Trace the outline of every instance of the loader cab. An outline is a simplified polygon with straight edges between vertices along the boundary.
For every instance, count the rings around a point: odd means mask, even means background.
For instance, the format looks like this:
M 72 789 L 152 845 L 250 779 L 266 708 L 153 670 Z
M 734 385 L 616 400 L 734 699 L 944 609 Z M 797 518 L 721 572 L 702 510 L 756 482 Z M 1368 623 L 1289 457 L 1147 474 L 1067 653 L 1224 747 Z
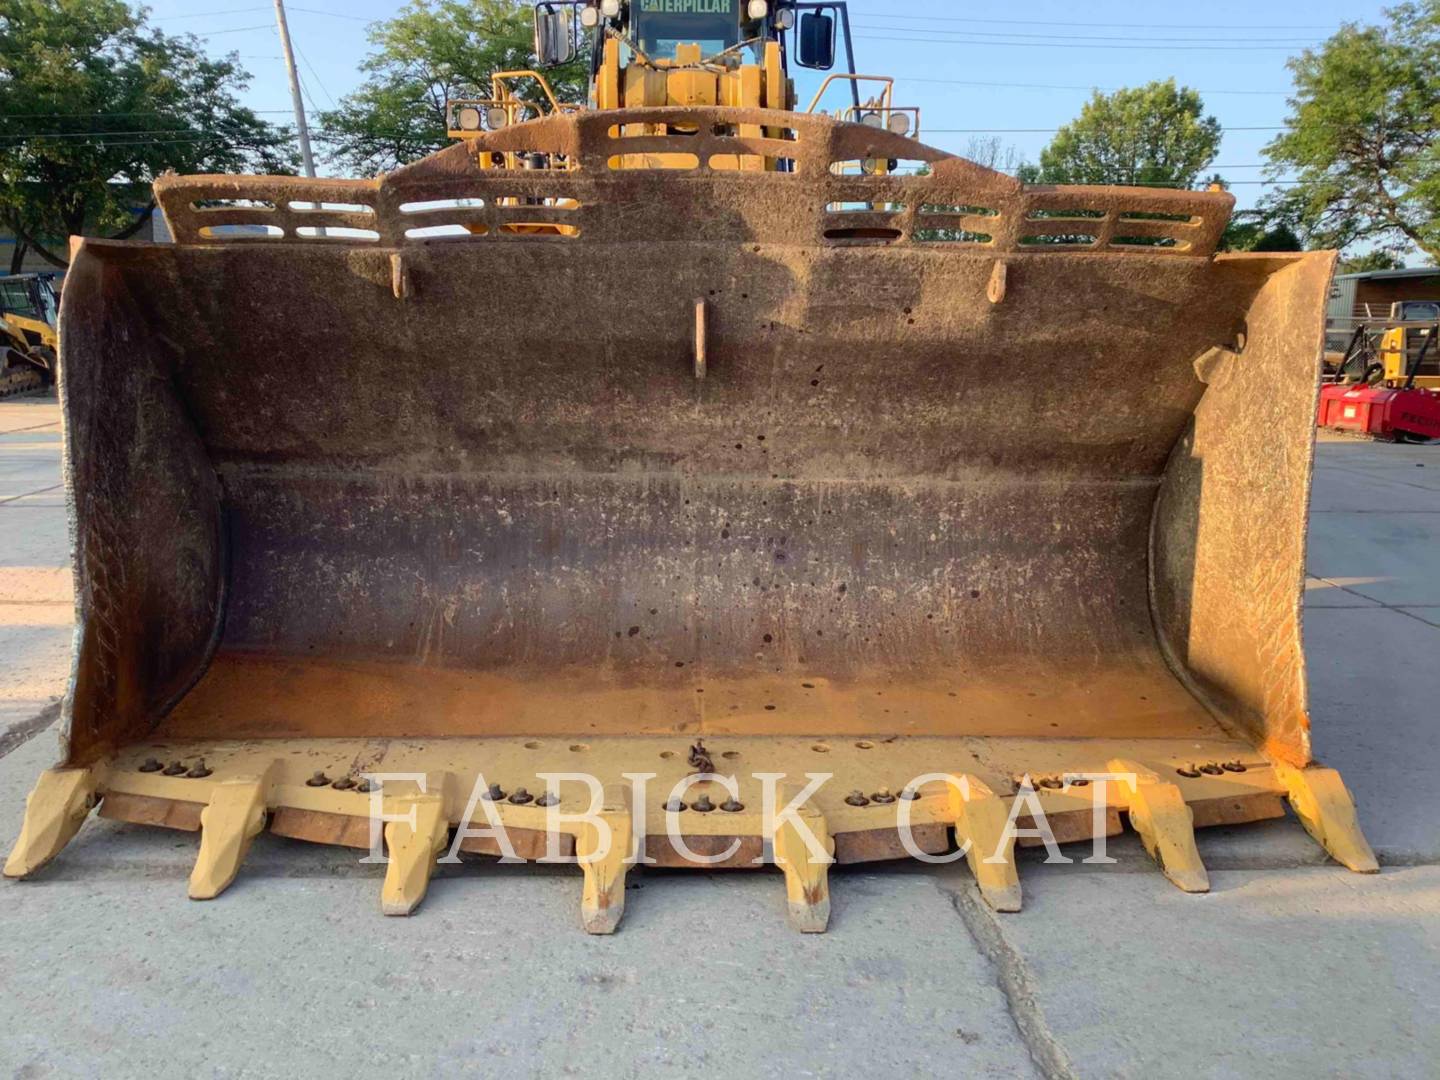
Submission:
M 620 46 L 622 65 L 638 60 L 657 67 L 680 66 L 696 63 L 692 58 L 698 49 L 698 62 L 703 63 L 718 59 L 725 67 L 761 62 L 766 42 L 783 42 L 784 32 L 794 26 L 796 13 L 793 0 L 539 0 L 534 8 L 536 53 L 542 69 L 571 61 L 589 35 L 592 78 L 602 64 L 603 43 L 612 37 Z
M 837 46 L 843 39 L 844 63 L 836 78 L 851 80 L 852 107 L 857 119 L 861 108 L 855 64 L 847 3 L 839 0 L 544 0 L 534 5 L 535 53 L 541 70 L 568 64 L 584 52 L 589 56 L 591 108 L 678 104 L 726 104 L 796 111 L 790 61 L 811 70 L 830 71 L 837 67 Z M 756 100 L 746 102 L 737 87 L 722 87 L 748 67 L 761 67 L 767 84 Z M 716 85 L 706 89 L 701 78 L 689 78 L 669 87 L 663 75 L 682 68 L 688 76 L 709 75 Z

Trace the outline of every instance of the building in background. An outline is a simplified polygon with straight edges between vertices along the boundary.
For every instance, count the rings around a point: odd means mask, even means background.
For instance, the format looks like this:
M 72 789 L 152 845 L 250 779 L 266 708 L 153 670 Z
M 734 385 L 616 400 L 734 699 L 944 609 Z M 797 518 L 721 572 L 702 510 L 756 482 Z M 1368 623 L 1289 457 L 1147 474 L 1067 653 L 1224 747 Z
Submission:
M 1337 275 L 1333 280 L 1327 314 L 1331 327 L 1352 325 L 1356 322 L 1388 318 L 1392 303 L 1408 300 L 1440 300 L 1440 266 L 1370 271 Z

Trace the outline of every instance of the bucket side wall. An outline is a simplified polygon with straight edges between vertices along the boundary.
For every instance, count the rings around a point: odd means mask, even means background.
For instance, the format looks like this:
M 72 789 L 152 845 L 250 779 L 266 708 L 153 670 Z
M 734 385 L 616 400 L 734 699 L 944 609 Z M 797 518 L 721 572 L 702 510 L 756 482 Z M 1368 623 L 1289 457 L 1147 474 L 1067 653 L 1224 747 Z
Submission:
M 79 244 L 66 278 L 60 324 L 62 392 L 79 630 L 73 680 L 67 700 L 68 758 L 71 764 L 86 763 L 143 734 L 192 686 L 207 664 L 218 640 L 226 573 L 219 486 L 200 435 L 176 393 L 173 382 L 174 352 L 121 268 L 106 264 Z
M 1152 578 L 1154 613 L 1163 650 L 1183 681 L 1218 714 L 1279 758 L 1301 766 L 1310 760 L 1309 725 L 1300 621 L 1308 508 L 1325 306 L 1335 256 L 1323 252 L 1288 256 L 1220 256 L 1215 267 L 1227 277 L 1264 280 L 1245 316 L 1245 342 L 1239 355 L 1216 353 L 1196 365 L 1209 385 L 1171 457 L 1160 487 L 1152 529 Z

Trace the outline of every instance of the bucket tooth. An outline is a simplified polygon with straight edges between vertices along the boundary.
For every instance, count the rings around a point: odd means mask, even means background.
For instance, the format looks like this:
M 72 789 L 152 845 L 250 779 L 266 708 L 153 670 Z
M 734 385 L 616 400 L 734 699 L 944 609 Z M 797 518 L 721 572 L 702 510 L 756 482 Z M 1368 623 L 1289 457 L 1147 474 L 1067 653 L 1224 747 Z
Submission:
M 26 802 L 26 809 L 20 834 L 4 865 L 4 877 L 25 878 L 35 873 L 57 855 L 77 832 L 95 804 L 96 779 L 92 770 L 84 769 L 52 769 L 42 772 Z
M 1195 845 L 1193 815 L 1177 785 L 1160 781 L 1157 774 L 1139 763 L 1123 759 L 1113 759 L 1108 766 L 1110 772 L 1134 775 L 1128 793 L 1124 784 L 1118 785 L 1127 800 L 1130 820 L 1149 854 L 1170 881 L 1186 892 L 1199 893 L 1209 892 L 1208 875 Z
M 1006 829 L 1009 817 L 1005 801 L 997 796 L 983 781 L 970 774 L 961 774 L 958 785 L 950 785 L 950 803 L 957 843 L 968 844 L 966 859 L 984 901 L 996 912 L 1018 912 L 1022 905 L 1021 888 L 1014 859 L 1015 837 Z
M 608 840 L 597 822 L 583 821 L 576 839 L 576 854 L 584 875 L 581 915 L 585 932 L 593 934 L 612 934 L 617 927 L 624 911 L 627 864 L 633 841 L 632 799 L 628 785 L 607 785 L 604 790 L 603 805 L 596 816 L 608 827 Z
M 201 812 L 201 841 L 198 856 L 189 880 L 190 899 L 206 900 L 215 898 L 232 884 L 255 836 L 264 828 L 266 813 L 266 782 L 260 777 L 244 776 L 224 780 L 214 785 L 208 804 Z
M 1378 861 L 1359 826 L 1353 797 L 1336 770 L 1315 765 L 1302 769 L 1277 763 L 1276 774 L 1286 789 L 1289 801 L 1297 816 L 1311 836 L 1338 862 L 1355 872 L 1376 873 L 1379 869 Z
M 799 825 L 788 816 L 781 817 L 773 834 L 773 859 L 785 874 L 789 923 L 802 933 L 819 933 L 827 930 L 830 911 L 828 884 L 828 870 L 833 862 L 834 840 L 830 837 L 824 815 L 807 802 L 798 808 L 797 815 L 829 857 L 822 861 L 811 848 Z M 787 804 L 799 793 L 787 787 L 780 790 L 782 803 Z
M 385 915 L 410 915 L 424 899 L 437 857 L 444 850 L 448 836 L 448 823 L 444 810 L 444 798 L 439 792 L 385 799 L 387 816 L 405 815 L 409 820 L 389 820 L 384 833 L 388 858 L 386 873 L 382 889 L 382 910 Z

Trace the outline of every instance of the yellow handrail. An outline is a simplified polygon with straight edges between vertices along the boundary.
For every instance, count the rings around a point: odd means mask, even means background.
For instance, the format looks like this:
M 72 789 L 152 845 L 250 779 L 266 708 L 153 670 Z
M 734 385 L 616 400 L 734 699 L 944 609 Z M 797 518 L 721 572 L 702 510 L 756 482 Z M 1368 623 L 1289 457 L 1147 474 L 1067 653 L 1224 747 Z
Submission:
M 497 99 L 505 101 L 517 98 L 506 84 L 507 80 L 530 78 L 536 80 L 554 112 L 561 112 L 565 109 L 555 96 L 551 87 L 544 75 L 533 69 L 497 72 L 492 75 L 492 93 Z
M 828 87 L 836 80 L 840 80 L 856 82 L 871 81 L 883 83 L 885 87 L 881 96 L 881 108 L 888 111 L 891 107 L 894 78 L 889 76 L 840 73 L 830 73 L 820 86 L 806 111 L 808 113 L 814 113 L 816 108 Z

